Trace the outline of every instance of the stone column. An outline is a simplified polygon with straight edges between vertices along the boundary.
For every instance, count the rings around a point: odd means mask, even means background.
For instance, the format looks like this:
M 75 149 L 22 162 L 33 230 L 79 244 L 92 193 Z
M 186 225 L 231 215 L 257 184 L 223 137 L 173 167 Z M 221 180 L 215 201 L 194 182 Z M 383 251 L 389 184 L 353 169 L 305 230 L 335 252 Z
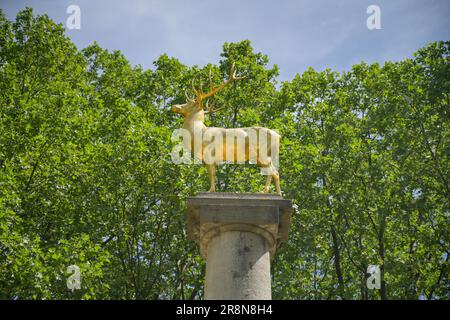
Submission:
M 187 217 L 187 232 L 189 238 L 199 243 L 201 253 L 206 262 L 205 299 L 245 300 L 262 299 L 271 299 L 271 287 L 270 264 L 280 243 L 287 240 L 292 208 L 290 200 L 285 200 L 281 196 L 273 194 L 229 193 L 201 193 L 197 196 L 188 198 L 187 203 L 188 212 Z

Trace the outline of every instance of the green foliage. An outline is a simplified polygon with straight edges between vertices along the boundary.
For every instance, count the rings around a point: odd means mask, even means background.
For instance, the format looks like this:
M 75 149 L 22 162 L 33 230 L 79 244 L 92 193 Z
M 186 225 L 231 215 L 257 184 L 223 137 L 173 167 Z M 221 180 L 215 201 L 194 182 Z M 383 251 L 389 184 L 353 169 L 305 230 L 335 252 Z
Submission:
M 450 107 L 450 42 L 435 42 L 419 50 L 413 59 L 383 65 L 362 63 L 341 74 L 328 70 L 320 72 L 310 69 L 290 81 L 277 84 L 278 67 L 269 67 L 268 56 L 254 52 L 249 41 L 224 44 L 219 65 L 189 67 L 163 54 L 154 63 L 154 71 L 132 66 L 119 51 L 109 52 L 95 43 L 80 51 L 64 34 L 64 29 L 45 16 L 34 16 L 31 9 L 24 9 L 12 23 L 0 12 L 0 299 L 199 299 L 203 293 L 204 265 L 196 244 L 185 238 L 185 198 L 207 189 L 206 170 L 198 165 L 176 165 L 171 162 L 171 133 L 182 121 L 170 112 L 170 105 L 184 101 L 184 90 L 207 79 L 210 68 L 216 84 L 225 80 L 233 62 L 246 80 L 237 82 L 216 96 L 213 102 L 224 111 L 208 116 L 207 125 L 231 127 L 258 125 L 276 129 L 282 136 L 280 167 L 282 187 L 286 198 L 293 199 L 295 206 L 289 242 L 279 249 L 273 265 L 273 296 L 279 299 L 448 299 L 450 290 L 448 254 L 450 249 L 449 229 Z M 259 192 L 264 180 L 254 166 L 226 165 L 218 168 L 219 191 Z M 366 288 L 367 265 L 380 264 L 382 272 L 382 290 L 370 290 Z M 66 268 L 73 264 L 79 266 L 82 274 L 81 289 L 71 292 L 66 285 Z

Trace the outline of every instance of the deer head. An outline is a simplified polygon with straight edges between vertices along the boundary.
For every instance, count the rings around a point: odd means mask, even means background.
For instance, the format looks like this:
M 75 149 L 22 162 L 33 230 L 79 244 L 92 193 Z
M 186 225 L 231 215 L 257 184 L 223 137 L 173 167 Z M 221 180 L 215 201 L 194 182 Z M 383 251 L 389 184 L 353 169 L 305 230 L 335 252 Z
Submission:
M 191 96 L 185 91 L 186 100 L 187 99 L 185 104 L 174 105 L 172 108 L 173 112 L 180 114 L 184 117 L 186 117 L 196 112 L 201 111 L 205 113 L 210 113 L 220 110 L 218 109 L 214 109 L 213 105 L 209 106 L 209 98 L 223 89 L 228 84 L 241 79 L 245 77 L 236 77 L 236 70 L 235 65 L 233 62 L 228 80 L 216 87 L 214 87 L 211 69 L 210 68 L 209 75 L 210 89 L 208 93 L 203 92 L 203 87 L 200 83 L 199 90 L 195 89 L 194 81 L 192 84 L 192 91 L 195 96 Z M 206 100 L 206 105 L 202 104 Z

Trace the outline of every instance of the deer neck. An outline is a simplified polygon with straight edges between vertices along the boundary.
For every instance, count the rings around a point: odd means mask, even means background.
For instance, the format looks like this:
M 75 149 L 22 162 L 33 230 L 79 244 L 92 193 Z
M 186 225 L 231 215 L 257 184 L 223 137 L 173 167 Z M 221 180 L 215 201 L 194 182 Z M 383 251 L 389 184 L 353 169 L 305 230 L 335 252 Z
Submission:
M 185 117 L 184 122 L 183 128 L 189 131 L 192 135 L 194 134 L 194 130 L 199 130 L 200 128 L 203 132 L 206 127 L 204 124 L 204 114 L 203 110 L 199 110 Z

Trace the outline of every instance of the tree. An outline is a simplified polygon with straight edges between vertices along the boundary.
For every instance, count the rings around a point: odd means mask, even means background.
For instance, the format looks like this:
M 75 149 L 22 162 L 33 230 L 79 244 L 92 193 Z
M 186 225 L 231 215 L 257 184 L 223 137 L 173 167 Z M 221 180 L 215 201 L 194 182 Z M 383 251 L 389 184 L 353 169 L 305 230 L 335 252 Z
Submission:
M 29 7 L 10 22 L 0 10 L 0 299 L 200 299 L 203 295 L 204 264 L 196 244 L 187 240 L 185 230 L 185 198 L 207 189 L 206 170 L 200 165 L 176 165 L 171 162 L 172 132 L 182 121 L 170 112 L 170 105 L 184 102 L 184 90 L 205 82 L 210 71 L 216 83 L 224 82 L 233 63 L 245 78 L 217 94 L 212 102 L 224 109 L 206 118 L 207 125 L 228 127 L 263 126 L 277 130 L 282 136 L 280 167 L 282 190 L 295 206 L 288 243 L 279 248 L 273 267 L 273 296 L 280 299 L 449 299 L 449 175 L 450 139 L 449 116 L 450 42 L 435 42 L 419 50 L 412 59 L 382 65 L 361 63 L 344 73 L 309 69 L 290 81 L 277 83 L 278 66 L 270 67 L 268 56 L 253 51 L 250 41 L 224 44 L 220 63 L 189 67 L 163 53 L 155 62 L 152 70 L 132 65 L 120 52 L 104 50 L 96 42 L 80 51 L 64 34 L 64 28 L 43 15 L 35 16 Z M 261 190 L 264 180 L 254 165 L 223 165 L 218 170 L 219 191 L 256 192 Z M 366 285 L 368 265 L 379 265 L 381 270 L 381 290 L 369 290 Z M 66 285 L 69 265 L 80 266 L 82 289 L 71 292 Z

